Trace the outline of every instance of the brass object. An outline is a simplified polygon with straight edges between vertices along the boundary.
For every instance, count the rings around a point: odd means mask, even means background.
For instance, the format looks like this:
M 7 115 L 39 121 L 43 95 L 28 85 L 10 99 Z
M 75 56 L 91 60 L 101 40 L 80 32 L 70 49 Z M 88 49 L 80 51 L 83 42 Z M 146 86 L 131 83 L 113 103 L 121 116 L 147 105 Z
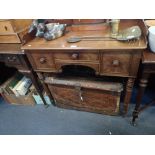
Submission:
M 141 36 L 142 33 L 140 27 L 138 26 L 134 26 L 129 28 L 128 28 L 119 32 L 119 34 L 115 36 L 110 36 L 106 37 L 102 36 L 83 36 L 81 37 L 75 36 L 67 39 L 68 44 L 69 43 L 74 43 L 79 42 L 83 40 L 88 41 L 115 41 L 115 40 L 119 41 L 123 41 L 138 40 Z
M 119 32 L 119 29 L 120 19 L 112 19 L 111 22 L 111 36 L 117 36 Z
M 115 38 L 120 41 L 125 41 L 137 39 L 141 39 L 140 38 L 142 34 L 141 30 L 139 26 L 133 26 L 131 27 L 121 31 L 116 37 L 113 37 L 111 38 Z

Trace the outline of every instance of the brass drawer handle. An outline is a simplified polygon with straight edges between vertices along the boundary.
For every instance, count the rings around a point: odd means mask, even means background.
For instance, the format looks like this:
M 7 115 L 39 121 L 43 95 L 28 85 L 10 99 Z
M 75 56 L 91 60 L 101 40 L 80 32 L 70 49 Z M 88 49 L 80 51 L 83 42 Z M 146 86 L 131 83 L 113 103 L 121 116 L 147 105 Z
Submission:
M 79 58 L 79 54 L 78 53 L 74 53 L 70 56 L 73 57 L 71 58 L 75 60 Z
M 118 67 L 120 64 L 119 60 L 113 60 L 112 65 L 116 67 Z
M 46 62 L 46 58 L 42 57 L 43 58 L 39 58 L 41 59 L 39 60 L 41 64 L 47 63 Z

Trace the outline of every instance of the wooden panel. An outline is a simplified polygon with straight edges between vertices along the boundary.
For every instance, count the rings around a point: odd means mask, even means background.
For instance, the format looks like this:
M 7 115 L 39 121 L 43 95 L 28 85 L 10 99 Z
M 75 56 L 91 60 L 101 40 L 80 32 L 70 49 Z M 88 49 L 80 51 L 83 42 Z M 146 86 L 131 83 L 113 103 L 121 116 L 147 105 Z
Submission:
M 7 33 L 5 34 L 14 33 L 14 31 L 10 22 L 10 21 L 5 20 L 7 21 L 4 20 L 2 21 L 0 21 L 0 35 L 1 33 L 3 34 Z
M 26 29 L 24 28 L 29 28 L 30 24 L 31 26 L 32 20 L 33 19 L 17 19 L 15 20 L 11 20 L 11 21 L 14 31 L 18 33 L 18 32 L 22 32 L 20 31 Z
M 131 54 L 131 59 L 130 68 L 129 72 L 130 70 L 130 76 L 135 77 L 137 76 L 137 74 L 140 62 L 141 58 L 141 51 L 137 51 L 137 52 Z
M 130 65 L 131 55 L 128 53 L 122 53 L 116 52 L 118 53 L 103 53 L 102 58 L 101 73 L 101 74 L 108 73 L 111 75 L 121 75 L 128 76 L 129 74 L 130 69 Z
M 119 111 L 119 103 L 120 99 L 119 98 L 119 94 L 116 94 L 108 93 L 105 91 L 100 91 L 98 90 L 81 88 L 81 92 L 82 100 L 79 94 L 80 93 L 79 90 L 76 89 L 76 87 L 69 87 L 53 85 L 49 85 L 50 90 L 56 102 L 56 105 L 59 106 L 64 106 L 77 109 L 80 110 L 82 107 L 82 110 L 95 112 L 99 113 L 112 114 L 117 114 Z
M 155 53 L 154 53 L 149 50 L 145 50 L 143 53 L 143 55 L 142 59 L 143 63 L 150 64 L 148 63 L 152 64 L 155 64 Z
M 79 50 L 73 50 L 75 51 L 65 52 L 67 51 L 63 52 L 65 51 L 59 52 L 60 51 L 54 52 L 54 57 L 55 59 L 68 60 L 78 60 L 91 61 L 95 61 L 99 60 L 99 55 L 97 51 L 92 51 L 90 52 L 81 50 L 77 51 Z
M 35 69 L 42 70 L 40 69 L 47 70 L 51 70 L 51 71 L 55 70 L 55 67 L 52 54 L 45 52 L 41 53 L 33 52 L 30 54 L 28 54 L 28 59 L 29 57 L 30 62 L 34 69 Z
M 0 35 L 0 43 L 21 43 L 21 42 L 18 36 L 16 35 L 18 34 L 13 34 L 9 35 Z
M 73 24 L 94 24 L 106 22 L 106 20 L 104 19 L 73 19 Z

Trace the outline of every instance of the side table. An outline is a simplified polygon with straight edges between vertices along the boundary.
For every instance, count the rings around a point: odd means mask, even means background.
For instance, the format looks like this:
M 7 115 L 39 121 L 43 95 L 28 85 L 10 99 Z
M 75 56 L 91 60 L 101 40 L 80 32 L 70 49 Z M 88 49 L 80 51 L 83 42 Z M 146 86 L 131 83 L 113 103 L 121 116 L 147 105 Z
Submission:
M 142 98 L 144 94 L 145 90 L 146 86 L 147 88 L 148 79 L 151 74 L 155 73 L 155 53 L 150 52 L 148 49 L 144 51 L 142 55 L 142 74 L 139 84 L 138 94 L 137 95 L 135 108 L 133 112 L 132 124 L 135 125 L 136 118 L 138 118 L 139 112 L 145 109 L 144 107 L 142 108 L 140 107 L 141 105 Z M 147 107 L 155 101 L 153 101 L 146 106 Z

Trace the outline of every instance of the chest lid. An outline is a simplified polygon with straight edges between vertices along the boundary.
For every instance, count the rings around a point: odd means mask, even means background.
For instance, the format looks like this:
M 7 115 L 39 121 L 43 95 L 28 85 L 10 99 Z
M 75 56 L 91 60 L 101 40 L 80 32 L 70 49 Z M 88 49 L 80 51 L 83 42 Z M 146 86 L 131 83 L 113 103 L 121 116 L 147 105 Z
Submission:
M 66 78 L 62 77 L 64 78 L 58 77 L 47 77 L 45 80 L 46 83 L 54 85 L 75 87 L 78 87 L 90 89 L 103 90 L 112 92 L 116 92 L 121 93 L 119 92 L 123 91 L 123 85 L 121 83 L 111 82 L 103 82 L 99 81 L 91 80 L 84 78 Z

